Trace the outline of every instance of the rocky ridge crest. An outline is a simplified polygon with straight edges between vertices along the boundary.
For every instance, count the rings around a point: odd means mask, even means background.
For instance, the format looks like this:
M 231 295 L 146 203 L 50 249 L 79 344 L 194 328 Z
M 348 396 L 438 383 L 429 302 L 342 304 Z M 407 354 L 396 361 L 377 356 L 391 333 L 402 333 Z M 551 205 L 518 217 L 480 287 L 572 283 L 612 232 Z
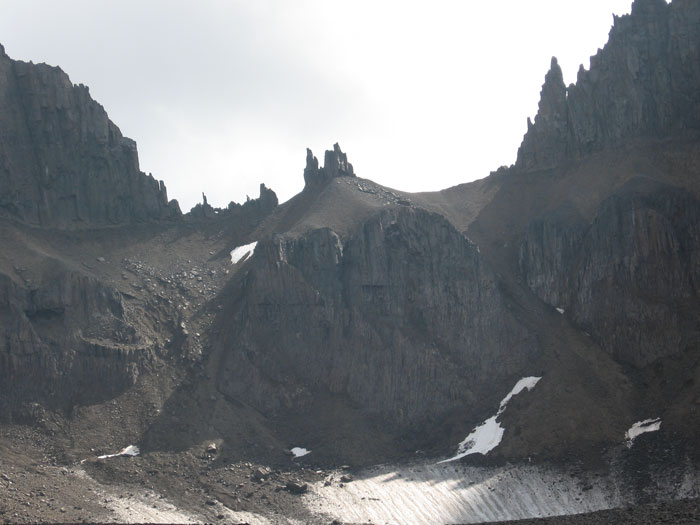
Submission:
M 659 138 L 686 130 L 700 130 L 700 92 L 696 89 L 700 82 L 700 4 L 692 0 L 676 0 L 670 4 L 663 0 L 636 0 L 629 15 L 615 17 L 608 44 L 593 57 L 588 72 L 581 65 L 576 83 L 566 87 L 556 58 L 552 59 L 551 68 L 545 78 L 537 115 L 533 123 L 528 118 L 528 129 L 518 153 L 516 167 L 522 170 L 550 169 L 594 152 L 614 147 L 636 137 Z

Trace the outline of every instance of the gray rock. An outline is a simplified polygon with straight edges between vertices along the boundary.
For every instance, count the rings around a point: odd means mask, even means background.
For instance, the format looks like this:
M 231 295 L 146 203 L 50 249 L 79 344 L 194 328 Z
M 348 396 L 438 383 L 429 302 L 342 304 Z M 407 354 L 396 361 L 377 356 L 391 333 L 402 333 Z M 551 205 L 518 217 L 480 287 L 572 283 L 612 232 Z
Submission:
M 3 129 L 0 140 L 0 216 L 10 217 L 35 225 L 58 227 L 75 227 L 125 223 L 176 217 L 181 215 L 176 201 L 168 203 L 165 185 L 139 170 L 138 156 L 135 142 L 123 136 L 118 127 L 110 121 L 103 107 L 91 98 L 87 87 L 73 84 L 61 68 L 12 60 L 0 52 L 0 119 Z
M 536 341 L 512 314 L 499 292 L 496 278 L 474 245 L 441 216 L 418 209 L 404 207 L 372 215 L 353 235 L 343 238 L 329 228 L 317 229 L 293 239 L 278 237 L 260 241 L 235 303 L 228 304 L 221 314 L 217 347 L 222 348 L 218 388 L 227 395 L 242 400 L 265 413 L 305 407 L 317 395 L 326 392 L 347 397 L 366 414 L 374 414 L 403 426 L 455 410 L 469 411 L 475 400 L 506 388 L 500 384 L 527 367 L 539 353 Z M 229 341 L 237 341 L 232 351 Z
M 593 152 L 614 147 L 634 137 L 658 138 L 681 129 L 700 129 L 700 92 L 696 89 L 700 82 L 700 37 L 697 28 L 700 23 L 700 4 L 696 2 L 673 2 L 669 5 L 663 0 L 636 0 L 630 15 L 615 17 L 608 44 L 592 58 L 589 72 L 581 66 L 576 84 L 565 88 L 560 68 L 555 58 L 543 86 L 537 115 L 533 124 L 528 120 L 528 129 L 518 153 L 516 166 L 523 170 L 549 169 Z
M 530 288 L 549 304 L 564 308 L 574 323 L 587 332 L 618 360 L 641 367 L 659 358 L 677 353 L 686 347 L 700 344 L 700 334 L 688 328 L 695 323 L 693 310 L 677 306 L 693 302 L 700 279 L 700 201 L 684 190 L 642 177 L 635 177 L 601 204 L 592 223 L 588 224 L 573 211 L 558 210 L 545 214 L 530 225 L 520 249 L 520 267 Z
M 289 480 L 286 484 L 286 489 L 290 492 L 294 494 L 305 494 L 308 490 L 308 484 L 297 481 Z
M 38 400 L 50 407 L 66 409 L 78 395 L 87 402 L 116 394 L 133 385 L 143 366 L 153 355 L 155 349 L 138 335 L 140 321 L 132 320 L 126 310 L 120 293 L 94 278 L 64 267 L 54 262 L 35 289 L 28 291 L 0 272 L 0 305 L 7 321 L 0 324 L 0 339 L 3 343 L 0 355 L 0 420 L 17 409 L 26 412 L 27 403 Z M 29 414 L 36 419 L 39 414 Z
M 332 149 L 325 152 L 324 166 L 320 168 L 316 157 L 314 157 L 310 149 L 307 149 L 306 166 L 304 172 L 305 188 L 311 188 L 320 186 L 328 181 L 338 177 L 355 177 L 353 166 L 347 160 L 347 155 L 342 152 L 337 142 Z

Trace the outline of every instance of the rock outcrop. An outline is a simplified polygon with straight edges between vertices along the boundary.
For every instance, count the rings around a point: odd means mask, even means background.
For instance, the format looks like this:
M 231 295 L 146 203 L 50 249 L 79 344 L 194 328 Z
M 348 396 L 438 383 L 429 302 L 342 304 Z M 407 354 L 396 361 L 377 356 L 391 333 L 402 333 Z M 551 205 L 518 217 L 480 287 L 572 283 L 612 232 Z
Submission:
M 700 129 L 700 92 L 696 89 L 700 82 L 700 5 L 692 0 L 676 0 L 670 4 L 663 0 L 635 0 L 630 15 L 615 17 L 608 44 L 591 59 L 590 71 L 580 68 L 576 84 L 565 87 L 558 61 L 554 59 L 542 89 L 538 113 L 533 124 L 528 121 L 528 129 L 518 153 L 516 166 L 523 170 L 550 169 L 590 153 L 614 147 L 637 137 L 658 138 L 690 129 Z
M 47 261 L 47 269 L 40 283 L 28 289 L 5 274 L 0 274 L 0 339 L 3 343 L 0 347 L 0 421 L 23 416 L 32 403 L 39 402 L 45 407 L 70 411 L 75 404 L 90 404 L 111 398 L 134 384 L 139 374 L 154 355 L 157 345 L 156 341 L 144 340 L 139 333 L 142 314 L 132 316 L 124 306 L 121 294 L 90 276 L 65 268 L 56 261 Z
M 353 177 L 355 176 L 352 164 L 347 161 L 347 155 L 341 151 L 337 142 L 332 151 L 328 150 L 325 153 L 324 166 L 319 168 L 318 159 L 313 154 L 311 150 L 307 148 L 306 161 L 306 167 L 304 171 L 305 188 L 310 188 L 317 187 L 334 178 L 344 176 Z
M 304 409 L 318 397 L 340 396 L 364 414 L 380 417 L 390 425 L 409 425 L 430 420 L 441 421 L 451 414 L 472 415 L 480 409 L 477 401 L 500 395 L 500 387 L 535 363 L 540 347 L 509 309 L 492 272 L 475 246 L 442 217 L 414 208 L 398 207 L 368 218 L 355 234 L 344 238 L 328 228 L 313 230 L 297 238 L 274 237 L 259 243 L 237 285 L 234 297 L 221 315 L 217 347 L 218 390 L 267 414 Z
M 192 208 L 185 217 L 188 219 L 201 220 L 210 220 L 218 218 L 239 218 L 244 214 L 250 219 L 255 219 L 259 220 L 273 211 L 278 206 L 278 199 L 275 193 L 272 189 L 267 188 L 265 184 L 261 182 L 259 198 L 253 199 L 248 198 L 245 203 L 239 204 L 232 201 L 226 208 L 214 208 L 208 202 L 206 196 L 202 194 L 203 200 Z
M 34 225 L 57 228 L 106 225 L 177 217 L 181 213 L 176 201 L 168 202 L 165 185 L 140 171 L 135 141 L 123 136 L 117 126 L 110 121 L 103 107 L 91 98 L 87 87 L 73 84 L 61 68 L 12 60 L 0 48 L 0 202 L 0 215 Z
M 700 121 L 700 3 L 691 1 L 635 0 L 630 15 L 615 18 L 608 44 L 592 58 L 589 72 L 581 68 L 576 84 L 565 88 L 558 63 L 554 58 L 542 90 L 538 114 L 525 135 L 512 177 L 537 177 L 536 170 L 551 170 L 552 179 L 566 180 L 568 171 L 590 179 L 589 185 L 570 182 L 587 195 L 571 196 L 580 206 L 566 200 L 530 221 L 520 242 L 518 266 L 528 287 L 547 303 L 564 310 L 573 323 L 590 335 L 617 360 L 642 368 L 661 358 L 682 353 L 700 342 L 697 255 L 700 240 L 696 145 Z M 601 182 L 600 176 L 577 167 L 578 159 L 593 159 L 591 169 L 604 169 L 612 180 Z M 605 167 L 606 158 L 617 158 L 618 172 Z M 637 160 L 621 162 L 622 150 Z M 634 148 L 645 148 L 653 153 L 643 155 Z M 589 215 L 584 219 L 580 209 L 587 208 Z M 543 208 L 553 205 L 543 200 Z
M 197 204 L 190 210 L 189 215 L 191 218 L 200 219 L 214 219 L 217 215 L 220 210 L 215 209 L 208 203 L 206 195 L 202 192 L 202 202 Z
M 682 189 L 666 185 L 645 177 L 635 177 L 602 203 L 592 223 L 588 225 L 577 213 L 560 211 L 547 214 L 531 224 L 520 249 L 520 266 L 530 288 L 549 304 L 561 308 L 579 327 L 592 335 L 600 345 L 620 361 L 642 367 L 658 359 L 696 347 L 700 342 L 700 324 L 697 314 L 700 310 L 700 201 Z

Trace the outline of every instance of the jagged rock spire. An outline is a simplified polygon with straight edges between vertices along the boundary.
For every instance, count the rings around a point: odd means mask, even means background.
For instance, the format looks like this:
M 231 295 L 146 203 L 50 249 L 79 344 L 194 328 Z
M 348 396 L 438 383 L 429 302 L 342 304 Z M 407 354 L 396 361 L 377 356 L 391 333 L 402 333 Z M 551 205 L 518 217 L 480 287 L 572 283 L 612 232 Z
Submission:
M 567 89 L 563 80 L 563 74 L 556 57 L 552 57 L 550 69 L 546 75 L 541 92 L 537 115 L 534 124 L 528 118 L 528 131 L 518 152 L 517 164 L 522 167 L 527 168 L 534 166 L 542 168 L 552 167 L 562 160 L 566 154 L 566 150 L 568 126 Z
M 550 69 L 545 77 L 545 81 L 542 87 L 537 119 L 553 121 L 560 120 L 566 116 L 566 87 L 563 80 L 563 74 L 556 57 L 552 57 Z
M 259 200 L 262 206 L 266 209 L 272 209 L 278 205 L 278 199 L 275 192 L 271 189 L 267 188 L 265 184 L 261 182 L 260 187 Z
M 700 91 L 696 88 L 700 82 L 700 70 L 695 66 L 700 60 L 700 48 L 691 42 L 697 42 L 700 23 L 700 2 L 695 0 L 667 2 L 663 0 L 635 0 L 630 15 L 615 16 L 608 43 L 591 58 L 589 71 L 580 67 L 575 84 L 565 87 L 555 59 L 544 83 L 537 117 L 530 123 L 518 154 L 516 166 L 524 170 L 547 169 L 562 165 L 581 156 L 605 149 L 617 147 L 632 138 L 659 138 L 686 130 L 700 130 Z
M 338 143 L 334 143 L 333 150 L 326 150 L 324 158 L 324 166 L 319 169 L 318 159 L 313 154 L 311 150 L 307 148 L 306 159 L 306 165 L 304 172 L 305 188 L 318 186 L 334 178 L 344 176 L 355 177 L 353 167 L 347 160 L 347 156 L 340 148 Z
M 329 176 L 330 179 L 338 176 L 354 176 L 352 165 L 347 160 L 347 155 L 341 151 L 338 143 L 335 143 L 333 147 L 333 151 L 325 151 L 324 168 Z

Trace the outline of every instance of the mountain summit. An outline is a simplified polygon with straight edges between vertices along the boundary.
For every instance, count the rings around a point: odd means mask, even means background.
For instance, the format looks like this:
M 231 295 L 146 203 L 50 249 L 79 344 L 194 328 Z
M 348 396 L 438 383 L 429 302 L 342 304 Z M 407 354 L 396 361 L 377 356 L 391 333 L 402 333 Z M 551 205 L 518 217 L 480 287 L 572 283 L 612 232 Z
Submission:
M 103 107 L 92 99 L 86 86 L 72 84 L 69 78 L 60 68 L 11 60 L 2 49 L 0 53 L 0 167 L 0 215 L 43 227 L 87 227 L 145 221 L 176 217 L 181 214 L 176 201 L 168 202 L 165 185 L 140 171 L 136 143 L 122 134 L 117 126 L 110 121 Z
M 526 170 L 551 168 L 598 151 L 618 147 L 635 138 L 659 138 L 689 130 L 700 130 L 700 95 L 695 87 L 700 83 L 700 72 L 696 66 L 700 59 L 697 28 L 700 21 L 700 4 L 691 0 L 676 0 L 671 5 L 662 0 L 635 0 L 630 15 L 615 17 L 608 44 L 591 58 L 590 70 L 580 69 L 576 84 L 565 87 L 557 60 L 553 59 L 542 89 L 538 113 L 533 124 L 529 123 L 527 132 L 518 153 L 517 166 Z
M 310 149 L 307 148 L 306 165 L 304 172 L 305 187 L 307 188 L 319 186 L 331 179 L 343 176 L 354 177 L 353 166 L 347 160 L 347 155 L 341 151 L 337 142 L 333 147 L 333 150 L 327 150 L 325 153 L 324 166 L 319 168 L 318 161 Z

